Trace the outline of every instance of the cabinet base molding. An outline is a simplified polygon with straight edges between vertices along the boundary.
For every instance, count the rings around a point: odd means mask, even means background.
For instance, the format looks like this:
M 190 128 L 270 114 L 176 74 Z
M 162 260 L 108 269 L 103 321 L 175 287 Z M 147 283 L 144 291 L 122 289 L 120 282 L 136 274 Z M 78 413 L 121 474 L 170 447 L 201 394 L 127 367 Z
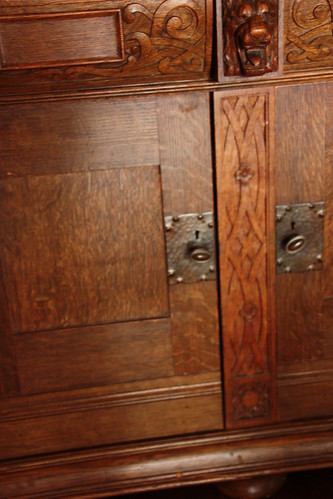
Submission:
M 270 497 L 282 487 L 286 479 L 287 475 L 285 474 L 281 474 L 277 475 L 271 475 L 260 477 L 256 477 L 243 480 L 237 480 L 228 482 L 224 482 L 221 484 L 217 484 L 217 488 L 225 495 L 232 498 L 253 499 L 260 499 Z
M 323 468 L 333 466 L 333 420 L 308 424 L 297 423 L 270 428 L 239 432 L 215 433 L 185 438 L 158 440 L 148 443 L 117 446 L 9 461 L 0 465 L 0 489 L 6 498 L 20 497 L 29 498 L 95 498 L 149 490 L 219 482 L 238 479 L 243 480 L 305 469 Z

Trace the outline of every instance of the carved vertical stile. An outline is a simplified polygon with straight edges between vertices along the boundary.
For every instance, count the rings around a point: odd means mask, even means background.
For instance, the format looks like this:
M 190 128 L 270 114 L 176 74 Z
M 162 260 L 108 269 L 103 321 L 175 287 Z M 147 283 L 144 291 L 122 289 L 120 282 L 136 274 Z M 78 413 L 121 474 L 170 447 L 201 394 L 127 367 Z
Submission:
M 221 289 L 226 407 L 226 419 L 228 427 L 245 426 L 263 421 L 271 421 L 274 417 L 274 366 L 275 362 L 274 331 L 275 324 L 273 296 L 272 297 L 274 273 L 270 240 L 273 202 L 270 187 L 270 173 L 273 157 L 272 137 L 268 129 L 268 119 L 273 123 L 270 102 L 272 98 L 271 90 L 245 91 L 236 93 L 218 92 L 215 97 L 216 150 Z

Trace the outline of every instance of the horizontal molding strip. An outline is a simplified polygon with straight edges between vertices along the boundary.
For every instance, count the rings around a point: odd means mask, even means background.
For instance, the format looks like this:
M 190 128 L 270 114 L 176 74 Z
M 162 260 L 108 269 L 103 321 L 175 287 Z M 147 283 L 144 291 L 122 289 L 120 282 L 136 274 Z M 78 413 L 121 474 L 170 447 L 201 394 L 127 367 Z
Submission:
M 15 460 L 0 464 L 0 487 L 5 497 L 44 498 L 73 498 L 104 497 L 120 493 L 127 493 L 169 487 L 173 487 L 241 478 L 312 468 L 328 467 L 333 465 L 333 419 L 325 422 L 286 425 L 275 428 L 260 429 L 242 432 L 222 432 L 210 435 L 160 441 L 155 441 L 145 445 L 129 445 L 41 457 L 33 459 Z
M 34 403 L 33 397 L 26 397 L 27 404 L 16 408 L 11 406 L 2 410 L 2 415 L 0 410 L 0 424 L 9 421 L 39 418 L 61 414 L 74 413 L 93 410 L 131 405 L 138 405 L 178 399 L 183 399 L 195 397 L 204 397 L 221 394 L 221 384 L 218 380 L 213 382 L 200 383 L 182 386 L 173 386 L 161 388 L 147 389 L 107 395 L 98 395 L 90 397 L 83 393 L 81 398 L 74 398 L 68 401 L 47 401 Z

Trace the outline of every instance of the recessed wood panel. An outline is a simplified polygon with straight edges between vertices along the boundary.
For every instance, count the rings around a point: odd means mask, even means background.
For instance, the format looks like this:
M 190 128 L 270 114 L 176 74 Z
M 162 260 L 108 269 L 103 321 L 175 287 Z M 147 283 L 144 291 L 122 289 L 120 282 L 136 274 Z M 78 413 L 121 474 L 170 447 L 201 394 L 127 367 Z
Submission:
M 169 376 L 173 375 L 173 364 L 171 342 L 170 322 L 167 318 L 160 320 L 133 322 L 103 326 L 99 326 L 41 333 L 29 333 L 17 335 L 15 339 L 17 364 L 22 394 L 49 392 L 94 386 L 98 386 L 124 382 Z
M 168 304 L 159 170 L 155 166 L 83 173 L 14 178 L 0 181 L 0 212 L 2 261 L 12 332 L 45 330 L 144 318 L 168 316 Z
M 286 420 L 291 419 L 323 417 L 328 417 L 332 415 L 333 409 L 333 377 L 331 372 L 330 375 L 322 379 L 313 375 L 313 380 L 299 380 L 295 382 L 291 379 L 283 383 L 279 383 L 277 392 L 279 413 L 279 419 Z
M 62 172 L 85 171 L 123 167 L 154 165 L 159 165 L 158 134 L 155 98 L 137 98 L 135 99 L 114 99 L 75 101 L 64 103 L 46 103 L 6 106 L 0 108 L 0 176 L 7 177 L 22 175 L 53 174 Z
M 110 11 L 53 14 L 43 15 L 30 15 L 18 17 L 9 17 L 0 20 L 1 54 L 1 68 L 22 69 L 46 66 L 98 62 L 119 61 L 123 59 L 123 38 L 120 11 L 115 9 Z

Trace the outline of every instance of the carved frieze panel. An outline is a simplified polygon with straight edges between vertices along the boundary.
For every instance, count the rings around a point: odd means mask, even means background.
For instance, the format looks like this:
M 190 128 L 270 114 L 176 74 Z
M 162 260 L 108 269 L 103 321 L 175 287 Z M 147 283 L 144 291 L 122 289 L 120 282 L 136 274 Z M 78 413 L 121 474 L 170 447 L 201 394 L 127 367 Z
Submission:
M 0 36 L 6 35 L 7 44 L 5 53 L 1 53 L 0 78 L 0 86 L 35 83 L 70 82 L 86 82 L 90 80 L 106 80 L 119 81 L 125 79 L 141 78 L 145 81 L 176 79 L 201 79 L 209 77 L 212 36 L 212 2 L 208 0 L 151 0 L 143 2 L 123 1 L 113 1 L 113 12 L 117 12 L 117 25 L 111 23 L 110 10 L 93 12 L 76 6 L 74 12 L 55 12 L 29 13 L 29 6 L 22 15 L 0 15 Z M 57 32 L 65 32 L 60 42 L 64 45 L 65 60 L 61 59 L 61 50 L 53 50 L 55 58 L 48 59 L 49 55 L 43 47 L 43 34 L 48 33 L 48 25 L 53 26 L 55 18 L 57 23 Z M 21 61 L 26 59 L 20 52 L 26 49 L 26 35 L 23 41 L 20 33 L 28 33 L 30 51 L 29 59 L 33 60 L 33 70 L 28 70 Z M 83 48 L 88 42 L 82 31 L 84 24 L 91 20 L 90 24 L 98 21 L 99 25 L 95 32 L 92 25 L 89 29 L 90 44 L 86 51 L 89 55 L 82 54 Z M 110 33 L 110 42 L 115 44 L 115 49 L 106 47 L 106 36 Z M 17 35 L 9 39 L 14 28 Z M 10 64 L 7 63 L 7 53 L 10 53 Z M 37 29 L 33 26 L 38 22 Z M 104 35 L 100 34 L 102 28 Z
M 330 0 L 287 0 L 285 7 L 285 52 L 284 69 L 287 71 L 325 67 L 333 65 L 333 2 Z
M 278 70 L 278 0 L 223 0 L 224 65 L 224 74 L 227 76 L 258 76 Z
M 271 219 L 270 200 L 270 171 L 272 154 L 268 130 L 268 117 L 270 113 L 270 92 L 250 93 L 246 92 L 231 94 L 221 92 L 216 94 L 215 103 L 216 142 L 219 236 L 220 249 L 221 299 L 223 333 L 226 409 L 228 427 L 253 424 L 257 420 L 271 420 L 274 416 L 273 400 L 274 382 L 273 378 L 274 364 L 274 310 L 272 292 L 272 281 L 274 277 L 269 248 Z

